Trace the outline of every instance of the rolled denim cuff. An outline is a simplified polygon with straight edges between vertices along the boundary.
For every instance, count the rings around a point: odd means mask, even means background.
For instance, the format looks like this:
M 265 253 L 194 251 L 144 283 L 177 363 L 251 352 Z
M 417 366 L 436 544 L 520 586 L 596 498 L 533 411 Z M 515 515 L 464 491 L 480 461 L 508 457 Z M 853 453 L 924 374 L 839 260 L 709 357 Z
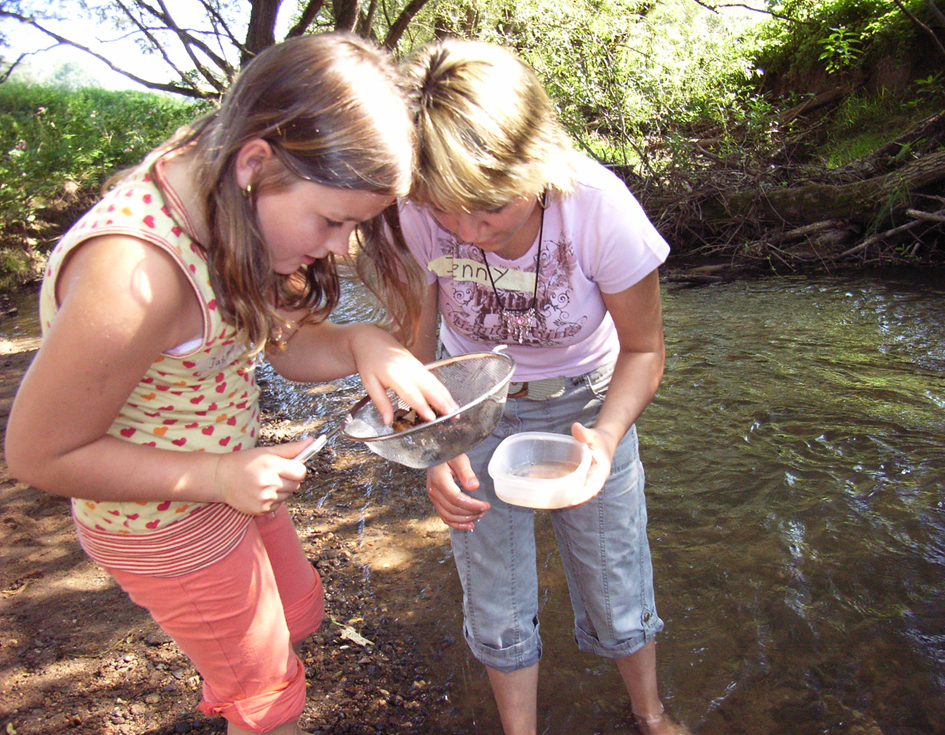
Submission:
M 537 623 L 534 630 L 527 639 L 500 649 L 485 646 L 475 641 L 469 633 L 467 626 L 464 626 L 464 635 L 467 643 L 474 657 L 484 665 L 503 673 L 508 673 L 535 665 L 540 661 L 542 654 L 542 646 Z

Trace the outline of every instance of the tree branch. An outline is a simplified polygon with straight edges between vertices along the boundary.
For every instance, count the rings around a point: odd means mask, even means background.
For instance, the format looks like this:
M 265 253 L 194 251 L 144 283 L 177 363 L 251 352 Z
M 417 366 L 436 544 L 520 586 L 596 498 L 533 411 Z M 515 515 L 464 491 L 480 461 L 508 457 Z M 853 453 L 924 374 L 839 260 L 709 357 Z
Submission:
M 219 26 L 223 30 L 223 34 L 227 39 L 231 43 L 242 53 L 246 52 L 242 42 L 237 39 L 234 33 L 230 30 L 229 25 L 225 19 L 220 14 L 215 6 L 207 0 L 200 0 L 207 16 L 214 28 L 214 35 L 219 38 L 220 33 L 216 30 Z
M 298 21 L 288 32 L 286 38 L 300 36 L 307 30 L 324 6 L 324 0 L 309 0 L 304 7 Z
M 172 61 L 164 48 L 154 36 L 149 27 L 145 26 L 120 0 L 116 0 L 116 4 L 123 10 L 130 21 L 137 29 L 149 42 L 153 50 L 158 53 L 168 66 L 174 70 L 182 81 L 187 87 L 197 91 L 199 88 L 184 72 L 177 68 L 176 64 Z
M 82 44 L 62 36 L 47 28 L 31 18 L 7 11 L 0 10 L 0 17 L 7 17 L 17 20 L 38 30 L 56 41 L 58 45 L 73 47 L 101 61 L 111 70 L 147 88 L 160 91 L 164 91 L 196 99 L 204 99 L 208 96 L 189 80 L 185 77 L 183 78 L 187 86 L 156 82 L 147 80 L 133 73 L 118 67 L 103 55 Z
M 915 24 L 929 35 L 940 52 L 945 56 L 945 46 L 932 29 L 927 26 L 907 9 L 900 0 L 893 0 L 894 4 Z M 942 20 L 942 15 L 932 0 L 927 0 L 933 11 L 940 20 Z
M 10 65 L 0 77 L 0 84 L 7 81 L 17 67 L 29 54 L 27 53 L 22 53 L 16 60 L 10 63 Z
M 863 251 L 871 245 L 882 240 L 892 236 L 912 229 L 922 222 L 916 218 L 910 222 L 893 228 L 865 239 L 855 246 L 835 256 L 837 260 L 845 258 Z
M 366 38 L 373 38 L 373 21 L 376 14 L 378 0 L 370 0 L 367 12 L 362 14 L 357 26 L 357 32 L 362 36 Z
M 388 51 L 393 51 L 397 46 L 410 23 L 420 10 L 427 4 L 428 0 L 413 0 L 405 7 L 391 26 L 383 45 Z
M 927 0 L 927 3 L 932 13 L 943 27 L 945 27 L 945 14 L 937 6 L 934 0 Z
M 223 58 L 211 50 L 208 45 L 179 26 L 173 18 L 162 0 L 158 0 L 161 10 L 157 10 L 151 6 L 144 0 L 134 0 L 137 7 L 150 13 L 168 29 L 176 35 L 188 57 L 201 75 L 217 92 L 222 92 L 226 86 L 201 62 L 193 51 L 194 46 L 204 53 L 224 74 L 227 80 L 232 79 L 233 71 L 231 65 Z M 120 0 L 115 0 L 132 20 L 145 33 L 145 28 L 123 4 Z M 153 36 L 148 35 L 150 41 L 160 48 Z M 164 55 L 167 61 L 176 69 L 175 65 Z
M 804 22 L 795 18 L 778 13 L 768 9 L 757 8 L 743 3 L 734 3 L 710 4 L 701 0 L 692 0 L 698 5 L 714 13 L 718 13 L 720 9 L 741 7 L 750 11 L 770 16 L 793 24 L 802 25 Z
M 933 213 L 912 209 L 907 209 L 906 214 L 914 219 L 938 223 L 945 223 L 945 210 Z

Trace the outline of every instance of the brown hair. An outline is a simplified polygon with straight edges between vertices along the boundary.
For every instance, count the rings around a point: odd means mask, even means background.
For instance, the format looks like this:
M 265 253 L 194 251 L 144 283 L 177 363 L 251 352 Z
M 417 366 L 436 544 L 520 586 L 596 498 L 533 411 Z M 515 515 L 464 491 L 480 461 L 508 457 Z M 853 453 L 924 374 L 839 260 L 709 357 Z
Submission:
M 299 177 L 328 186 L 403 197 L 409 190 L 414 159 L 414 130 L 397 86 L 396 72 L 388 56 L 371 43 L 351 34 L 335 32 L 300 37 L 267 48 L 245 66 L 224 96 L 218 109 L 184 128 L 155 152 L 155 159 L 163 153 L 187 148 L 196 164 L 196 185 L 204 203 L 210 239 L 201 244 L 207 252 L 212 286 L 225 318 L 235 325 L 245 342 L 261 350 L 269 339 L 278 339 L 282 325 L 276 308 L 310 311 L 306 320 L 323 320 L 337 304 L 341 290 L 335 260 L 331 255 L 288 276 L 275 273 L 255 216 L 255 198 L 261 191 L 286 189 Z M 269 142 L 283 166 L 272 167 L 253 181 L 249 197 L 239 187 L 233 170 L 240 147 L 256 137 Z M 403 309 L 405 282 L 389 262 L 373 261 L 360 267 L 393 294 L 394 312 Z

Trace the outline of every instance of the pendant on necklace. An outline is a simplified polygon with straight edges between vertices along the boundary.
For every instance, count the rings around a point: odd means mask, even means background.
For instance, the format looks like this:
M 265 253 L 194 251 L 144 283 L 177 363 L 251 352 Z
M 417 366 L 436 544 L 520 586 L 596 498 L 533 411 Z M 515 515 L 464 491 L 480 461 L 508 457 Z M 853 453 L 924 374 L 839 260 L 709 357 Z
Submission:
M 526 334 L 533 329 L 535 321 L 535 316 L 534 307 L 524 311 L 510 312 L 503 310 L 503 318 L 510 337 L 519 344 L 524 344 Z
M 482 248 L 478 248 L 491 286 L 496 303 L 500 311 L 502 324 L 509 338 L 520 344 L 525 344 L 526 333 L 533 331 L 537 324 L 538 288 L 541 265 L 544 219 L 545 193 L 539 202 L 541 208 L 541 216 L 538 237 L 538 247 L 535 261 L 534 282 L 530 307 L 524 310 L 508 311 L 499 295 L 494 278 L 485 253 Z

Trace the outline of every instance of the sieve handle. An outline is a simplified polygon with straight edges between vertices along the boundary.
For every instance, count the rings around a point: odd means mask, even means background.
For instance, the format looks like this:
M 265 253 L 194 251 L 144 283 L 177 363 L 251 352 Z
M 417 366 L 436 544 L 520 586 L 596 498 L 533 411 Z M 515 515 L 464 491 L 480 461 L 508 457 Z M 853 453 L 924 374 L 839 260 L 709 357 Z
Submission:
M 300 462 L 305 463 L 313 456 L 324 447 L 328 440 L 339 432 L 341 428 L 337 428 L 330 431 L 317 437 L 314 442 L 297 454 L 293 459 Z

